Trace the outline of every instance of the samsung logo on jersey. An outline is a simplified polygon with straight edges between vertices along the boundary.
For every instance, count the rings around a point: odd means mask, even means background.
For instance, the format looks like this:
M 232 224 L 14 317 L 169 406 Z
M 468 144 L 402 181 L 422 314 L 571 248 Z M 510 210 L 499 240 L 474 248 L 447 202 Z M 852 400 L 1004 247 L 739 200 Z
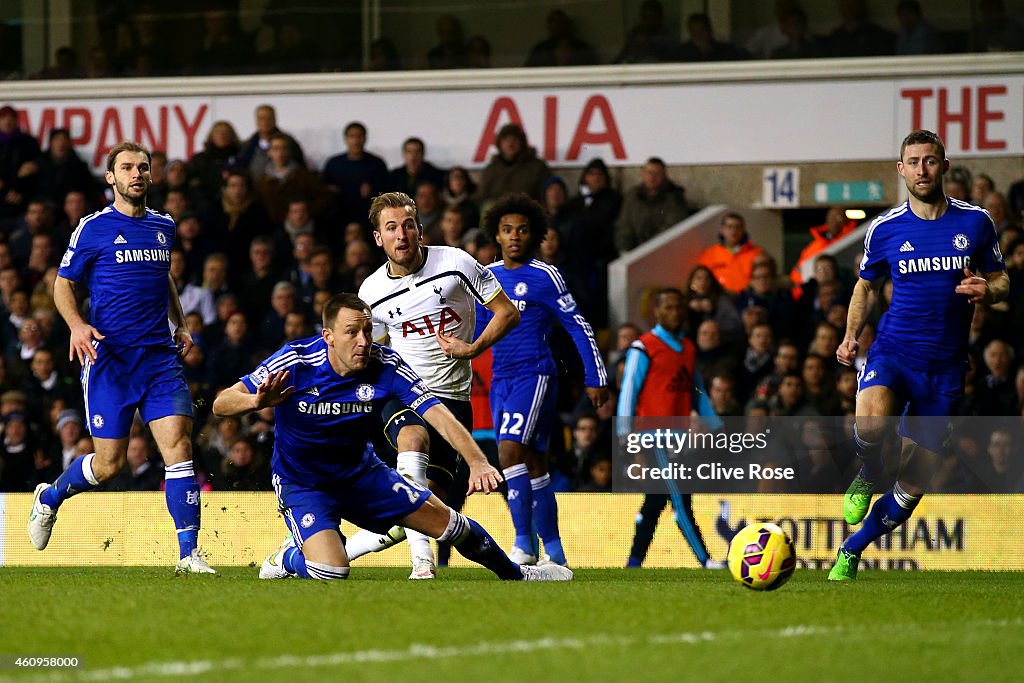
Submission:
M 525 311 L 527 304 L 526 300 L 514 299 L 510 299 L 514 306 L 521 312 Z
M 331 402 L 309 403 L 301 400 L 298 404 L 298 409 L 300 413 L 310 415 L 338 415 L 360 413 L 371 413 L 374 406 L 370 403 L 338 402 Z
M 938 257 L 907 259 L 898 261 L 898 266 L 900 274 L 904 274 L 924 272 L 947 271 L 959 271 L 970 266 L 970 256 L 951 256 L 949 257 Z
M 116 264 L 149 261 L 170 262 L 170 250 L 166 249 L 126 249 L 115 251 Z

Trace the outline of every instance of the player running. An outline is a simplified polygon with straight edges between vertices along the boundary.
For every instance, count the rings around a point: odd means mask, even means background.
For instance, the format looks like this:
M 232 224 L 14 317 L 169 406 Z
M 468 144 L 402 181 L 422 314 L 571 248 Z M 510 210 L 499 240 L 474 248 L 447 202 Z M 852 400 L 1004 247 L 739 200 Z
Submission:
M 48 544 L 59 507 L 70 496 L 94 489 L 118 474 L 126 462 L 130 429 L 137 409 L 150 429 L 164 459 L 167 505 L 177 531 L 180 554 L 178 573 L 215 573 L 197 551 L 200 522 L 200 494 L 193 468 L 191 448 L 192 404 L 180 361 L 193 347 L 169 267 L 176 226 L 171 217 L 146 208 L 146 195 L 151 184 L 149 151 L 134 142 L 121 142 L 109 151 L 105 179 L 115 194 L 110 206 L 81 220 L 63 257 L 54 286 L 54 303 L 71 330 L 69 359 L 77 358 L 81 364 L 86 416 L 97 451 L 74 460 L 53 485 L 37 485 L 27 530 L 34 546 L 41 551 Z M 90 322 L 85 322 L 77 307 L 76 294 L 83 283 L 91 293 Z M 174 328 L 173 339 L 168 327 L 169 317 Z
M 376 243 L 384 249 L 388 261 L 364 281 L 358 295 L 371 306 L 374 325 L 374 339 L 394 348 L 466 429 L 473 429 L 470 396 L 472 377 L 470 361 L 496 342 L 519 322 L 519 314 L 492 274 L 461 249 L 443 246 L 421 246 L 422 229 L 413 200 L 402 192 L 380 194 L 371 204 L 370 215 Z M 382 408 L 389 445 L 397 450 L 396 469 L 405 477 L 429 488 L 444 501 L 451 487 L 461 456 L 401 402 L 395 401 Z M 425 535 L 414 532 L 408 536 L 413 569 L 409 579 L 432 579 L 435 575 L 433 552 Z M 388 534 L 356 533 L 347 545 L 350 561 L 370 551 L 384 550 L 406 536 L 401 529 L 392 529 Z M 482 333 L 474 340 L 477 303 L 486 307 L 494 316 Z
M 859 336 L 885 277 L 893 280 L 892 303 L 880 321 L 877 336 L 859 376 L 854 434 L 856 449 L 864 464 L 844 497 L 844 518 L 850 525 L 864 521 L 864 526 L 841 545 L 829 581 L 855 580 L 860 555 L 870 543 L 908 520 L 933 476 L 949 435 L 948 418 L 963 392 L 968 355 L 968 336 L 975 303 L 994 304 L 1008 297 L 1009 284 L 993 221 L 985 210 L 944 195 L 942 182 L 949 165 L 941 139 L 933 132 L 918 130 L 902 141 L 897 169 L 906 182 L 908 201 L 874 220 L 866 235 L 860 273 L 849 307 L 846 337 L 837 350 L 837 360 L 851 366 L 857 354 Z M 900 416 L 898 432 L 904 439 L 904 462 L 893 489 L 875 502 L 865 520 L 875 483 L 882 473 L 882 446 L 891 434 L 892 416 Z
M 520 324 L 493 347 L 493 380 L 490 397 L 501 465 L 508 488 L 508 502 L 515 531 L 515 543 L 508 556 L 520 564 L 534 564 L 539 560 L 533 552 L 533 525 L 545 545 L 541 565 L 550 562 L 565 566 L 567 562 L 559 534 L 557 504 L 551 486 L 546 452 L 554 424 L 558 421 L 557 400 L 558 372 L 549 348 L 549 333 L 556 318 L 573 339 L 585 367 L 586 393 L 596 408 L 608 401 L 607 373 L 591 327 L 582 316 L 558 269 L 534 258 L 546 229 L 545 208 L 525 194 L 517 193 L 500 198 L 486 214 L 484 231 L 498 242 L 504 261 L 488 266 L 504 290 L 510 293 L 521 317 Z M 478 304 L 478 328 L 491 319 L 490 312 Z
M 513 562 L 478 523 L 449 508 L 424 487 L 383 464 L 374 453 L 370 439 L 380 428 L 378 410 L 392 398 L 409 406 L 467 457 L 470 493 L 495 491 L 501 479 L 467 432 L 396 352 L 371 342 L 372 322 L 369 307 L 353 294 L 334 295 L 323 308 L 323 335 L 286 344 L 251 373 L 219 394 L 212 407 L 217 416 L 238 416 L 274 405 L 276 430 L 272 463 L 273 485 L 290 534 L 279 549 L 266 558 L 259 573 L 262 579 L 288 578 L 343 579 L 349 575 L 349 562 L 339 527 L 342 518 L 379 533 L 396 524 L 453 544 L 466 558 L 485 566 L 503 580 L 571 580 L 572 572 L 560 566 L 522 567 Z

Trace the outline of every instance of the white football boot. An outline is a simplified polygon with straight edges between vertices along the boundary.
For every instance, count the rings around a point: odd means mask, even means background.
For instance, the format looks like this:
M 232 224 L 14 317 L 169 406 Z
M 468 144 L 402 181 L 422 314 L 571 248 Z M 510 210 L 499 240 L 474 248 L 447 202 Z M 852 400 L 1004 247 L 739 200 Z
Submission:
M 43 492 L 51 486 L 46 483 L 40 483 L 35 489 L 28 524 L 28 534 L 33 545 L 38 551 L 46 548 L 50 539 L 58 511 L 41 502 L 40 497 Z
M 200 553 L 200 549 L 196 548 L 187 556 L 179 560 L 174 571 L 176 575 L 194 574 L 218 574 L 213 568 L 212 569 Z

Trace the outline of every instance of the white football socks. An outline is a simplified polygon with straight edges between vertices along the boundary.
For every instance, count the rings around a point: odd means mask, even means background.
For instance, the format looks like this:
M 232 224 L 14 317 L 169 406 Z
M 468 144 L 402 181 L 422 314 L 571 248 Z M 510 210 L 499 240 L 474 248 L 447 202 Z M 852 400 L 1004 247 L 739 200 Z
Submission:
M 427 488 L 427 479 L 426 474 L 429 455 L 425 453 L 410 451 L 397 453 L 397 471 L 405 478 L 420 484 L 423 488 Z M 406 528 L 406 537 L 409 543 L 411 558 L 414 564 L 417 559 L 428 559 L 433 563 L 434 555 L 430 543 L 430 537 L 425 534 Z

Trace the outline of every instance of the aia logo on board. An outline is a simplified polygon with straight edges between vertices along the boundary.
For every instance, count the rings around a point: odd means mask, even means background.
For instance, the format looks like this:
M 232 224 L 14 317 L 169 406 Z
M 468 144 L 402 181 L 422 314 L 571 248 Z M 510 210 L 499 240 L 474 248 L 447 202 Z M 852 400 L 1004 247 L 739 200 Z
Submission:
M 413 335 L 424 336 L 433 335 L 439 332 L 446 333 L 450 332 L 462 322 L 462 319 L 452 308 L 445 306 L 435 318 L 428 315 L 402 322 L 402 336 L 407 338 Z

